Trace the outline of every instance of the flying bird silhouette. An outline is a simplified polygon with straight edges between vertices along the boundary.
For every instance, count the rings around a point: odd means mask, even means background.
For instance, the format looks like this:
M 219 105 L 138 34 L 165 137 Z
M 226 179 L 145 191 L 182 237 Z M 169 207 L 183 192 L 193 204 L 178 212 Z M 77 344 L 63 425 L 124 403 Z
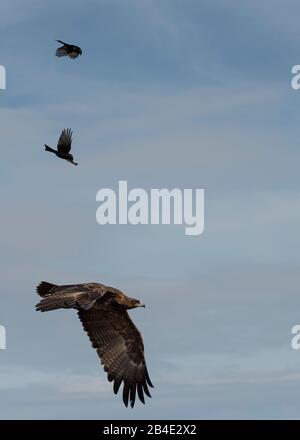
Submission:
M 79 318 L 85 330 L 103 365 L 109 381 L 113 383 L 113 390 L 116 395 L 123 381 L 123 402 L 127 408 L 129 400 L 130 406 L 134 407 L 137 392 L 140 401 L 145 404 L 144 393 L 151 398 L 148 386 L 153 387 L 147 369 L 144 354 L 144 347 L 141 334 L 129 317 L 127 310 L 139 307 L 146 307 L 139 300 L 128 297 L 117 289 L 96 283 L 90 283 L 59 286 L 42 281 L 37 287 L 37 293 L 43 298 L 36 306 L 36 310 L 43 312 L 63 308 L 72 308 L 77 310 Z
M 62 159 L 64 159 L 71 163 L 75 165 L 78 165 L 78 163 L 74 162 L 73 155 L 71 154 L 70 153 L 72 141 L 72 136 L 73 132 L 69 129 L 64 129 L 61 134 L 57 145 L 57 150 L 54 149 L 45 144 L 45 151 L 47 151 L 53 153 L 58 157 Z
M 65 56 L 69 56 L 71 59 L 75 59 L 76 58 L 80 55 L 82 55 L 82 50 L 80 47 L 66 43 L 60 40 L 55 40 L 58 42 L 62 44 L 64 46 L 59 47 L 56 51 L 56 56 L 61 57 Z

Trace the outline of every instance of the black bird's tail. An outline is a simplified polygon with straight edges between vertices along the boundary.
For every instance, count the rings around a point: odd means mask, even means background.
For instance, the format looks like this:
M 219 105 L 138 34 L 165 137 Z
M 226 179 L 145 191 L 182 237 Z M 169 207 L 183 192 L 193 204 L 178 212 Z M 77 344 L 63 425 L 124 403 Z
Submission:
M 52 152 L 52 153 L 56 153 L 56 151 L 50 147 L 45 144 L 45 151 Z
M 55 40 L 58 42 L 64 45 L 68 44 L 60 40 Z

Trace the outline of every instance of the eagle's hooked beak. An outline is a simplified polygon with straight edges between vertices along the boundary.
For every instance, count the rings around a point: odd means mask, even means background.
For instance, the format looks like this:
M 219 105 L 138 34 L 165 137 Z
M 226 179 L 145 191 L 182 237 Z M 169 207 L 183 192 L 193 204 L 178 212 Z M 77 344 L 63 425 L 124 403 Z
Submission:
M 140 304 L 139 302 L 138 307 L 142 307 L 145 308 L 145 304 L 141 303 Z

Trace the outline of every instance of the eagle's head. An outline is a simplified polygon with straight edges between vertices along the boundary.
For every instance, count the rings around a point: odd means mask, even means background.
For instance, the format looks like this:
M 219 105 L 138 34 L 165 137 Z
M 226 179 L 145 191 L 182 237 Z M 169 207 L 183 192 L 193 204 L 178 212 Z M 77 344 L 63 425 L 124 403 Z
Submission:
M 145 309 L 145 304 L 143 303 L 139 300 L 131 298 L 127 298 L 131 301 L 130 302 L 129 306 L 126 307 L 129 309 L 130 309 L 138 307 L 144 307 Z
M 139 307 L 145 307 L 145 306 L 140 300 L 133 298 L 131 298 L 125 295 L 123 295 L 123 297 L 121 300 L 122 306 L 126 308 L 127 309 L 131 309 Z
M 116 289 L 114 289 L 114 291 L 111 296 L 111 300 L 120 306 L 125 308 L 127 309 L 131 309 L 139 307 L 145 307 L 145 306 L 140 300 L 126 296 L 125 294 L 120 291 Z

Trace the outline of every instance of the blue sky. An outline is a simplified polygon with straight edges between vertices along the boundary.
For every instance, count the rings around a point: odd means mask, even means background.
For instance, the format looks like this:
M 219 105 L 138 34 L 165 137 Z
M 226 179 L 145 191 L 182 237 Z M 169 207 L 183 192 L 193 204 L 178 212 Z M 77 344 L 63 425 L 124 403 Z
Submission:
M 7 350 L 0 351 L 0 418 L 44 419 L 67 418 L 143 418 L 299 418 L 298 399 L 300 384 L 300 354 L 290 348 L 292 326 L 299 323 L 299 233 L 300 211 L 299 174 L 299 117 L 300 93 L 291 89 L 291 67 L 300 63 L 299 3 L 291 0 L 242 1 L 198 0 L 101 0 L 71 1 L 3 0 L 0 6 L 0 64 L 7 68 L 7 90 L 0 90 L 1 168 L 0 172 L 1 222 L 1 292 L 0 323 L 7 328 Z M 122 406 L 120 397 L 115 397 L 74 312 L 65 310 L 41 315 L 34 311 L 36 284 L 43 279 L 57 283 L 96 281 L 118 287 L 130 296 L 142 299 L 148 308 L 130 313 L 143 334 L 150 374 L 155 386 L 152 399 L 130 411 Z M 197 237 L 185 237 L 182 226 L 99 226 L 96 222 L 96 193 L 101 187 L 116 188 L 119 180 L 127 180 L 130 188 L 205 188 L 205 233 Z M 44 143 L 54 145 L 61 130 L 70 126 L 74 131 L 73 152 L 80 165 L 76 168 L 44 153 Z M 82 46 L 84 55 L 75 61 L 55 58 L 56 38 Z

